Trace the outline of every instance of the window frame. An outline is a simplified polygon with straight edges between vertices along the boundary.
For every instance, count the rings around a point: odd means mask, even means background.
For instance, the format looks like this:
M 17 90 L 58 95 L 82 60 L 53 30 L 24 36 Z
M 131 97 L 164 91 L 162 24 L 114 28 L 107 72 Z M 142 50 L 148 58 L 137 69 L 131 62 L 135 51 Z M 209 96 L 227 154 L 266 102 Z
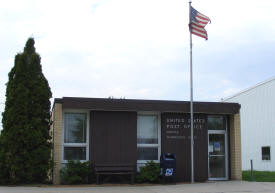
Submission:
M 271 146 L 261 146 L 261 160 L 264 161 L 271 161 Z M 264 157 L 263 152 L 263 148 L 269 148 L 269 159 L 263 159 L 263 155 Z
M 207 130 L 214 131 L 226 131 L 226 133 L 228 129 L 227 126 L 228 128 L 228 123 L 227 116 L 223 115 L 215 114 L 210 114 L 208 115 L 207 116 L 207 120 L 206 124 Z M 208 125 L 208 118 L 214 118 L 217 117 L 222 117 L 224 121 L 224 129 L 217 129 L 209 128 Z
M 137 148 L 140 147 L 157 147 L 158 149 L 158 159 L 156 160 L 137 160 L 137 164 L 140 165 L 142 165 L 148 162 L 149 161 L 153 161 L 157 163 L 161 162 L 160 161 L 161 147 L 161 114 L 158 112 L 147 112 L 149 111 L 144 112 L 142 111 L 137 113 L 137 123 L 138 121 L 138 116 L 156 116 L 157 118 L 157 123 L 158 139 L 158 144 L 138 144 L 137 142 Z M 137 132 L 138 130 L 138 125 L 137 127 Z
M 90 131 L 89 126 L 90 113 L 89 111 L 73 109 L 67 109 L 63 110 L 63 115 L 62 113 L 63 118 L 62 123 L 62 144 L 61 157 L 62 163 L 68 163 L 69 160 L 65 160 L 64 157 L 64 151 L 65 147 L 85 147 L 86 149 L 86 159 L 84 160 L 74 160 L 72 161 L 77 161 L 84 162 L 89 160 L 89 129 Z M 65 115 L 66 113 L 70 113 L 75 114 L 73 113 L 78 114 L 76 113 L 86 114 L 86 143 L 66 143 L 64 142 L 65 138 Z

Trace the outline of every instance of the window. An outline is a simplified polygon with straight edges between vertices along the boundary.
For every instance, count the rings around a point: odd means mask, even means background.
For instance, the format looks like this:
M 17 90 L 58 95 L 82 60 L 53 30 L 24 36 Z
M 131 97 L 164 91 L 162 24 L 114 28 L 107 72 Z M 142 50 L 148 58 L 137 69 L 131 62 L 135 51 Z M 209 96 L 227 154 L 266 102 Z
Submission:
M 84 161 L 88 160 L 88 138 L 87 117 L 87 113 L 64 113 L 64 122 L 63 153 L 63 161 L 65 162 L 68 160 L 79 160 Z
M 157 161 L 159 160 L 160 144 L 160 139 L 159 134 L 160 136 L 159 129 L 159 124 L 158 115 L 138 115 L 137 122 L 137 157 L 138 163 L 145 163 L 149 160 L 153 160 Z
M 265 146 L 267 147 L 262 147 L 262 160 L 271 160 L 270 157 L 270 146 Z
M 208 117 L 207 122 L 207 126 L 208 130 L 226 130 L 226 118 L 225 116 L 211 115 L 209 116 Z

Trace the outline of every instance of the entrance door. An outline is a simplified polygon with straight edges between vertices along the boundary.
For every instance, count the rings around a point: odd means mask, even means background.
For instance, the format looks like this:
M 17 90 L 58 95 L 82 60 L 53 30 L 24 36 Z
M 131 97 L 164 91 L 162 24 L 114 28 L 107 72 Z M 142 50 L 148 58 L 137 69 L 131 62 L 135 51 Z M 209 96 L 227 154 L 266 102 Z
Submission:
M 228 171 L 227 150 L 227 135 L 225 131 L 209 131 L 208 134 L 208 155 L 209 162 L 208 160 L 209 166 L 209 173 L 208 171 L 209 176 L 209 180 L 228 180 Z

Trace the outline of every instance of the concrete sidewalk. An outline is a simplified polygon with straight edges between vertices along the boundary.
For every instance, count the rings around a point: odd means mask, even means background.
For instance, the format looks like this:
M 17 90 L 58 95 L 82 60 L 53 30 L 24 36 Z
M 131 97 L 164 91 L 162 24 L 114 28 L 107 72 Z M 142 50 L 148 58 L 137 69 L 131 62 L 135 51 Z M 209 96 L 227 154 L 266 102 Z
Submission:
M 98 186 L 94 185 L 80 186 L 56 186 L 34 187 L 20 186 L 12 187 L 0 186 L 0 193 L 96 193 L 94 192 L 103 193 L 165 193 L 248 193 L 253 192 L 258 193 L 273 192 L 275 193 L 275 183 L 267 182 L 256 182 L 234 181 L 225 181 L 221 182 L 210 182 L 190 184 L 164 185 L 108 185 L 102 185 Z

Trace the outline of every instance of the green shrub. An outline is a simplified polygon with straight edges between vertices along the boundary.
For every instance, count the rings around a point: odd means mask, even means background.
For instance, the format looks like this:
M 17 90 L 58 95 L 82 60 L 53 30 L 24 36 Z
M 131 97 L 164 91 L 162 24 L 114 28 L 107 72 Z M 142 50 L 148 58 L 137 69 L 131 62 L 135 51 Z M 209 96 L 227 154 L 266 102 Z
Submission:
M 89 161 L 85 162 L 75 161 L 68 161 L 68 162 L 65 167 L 60 170 L 61 182 L 63 184 L 83 184 L 88 183 L 89 177 L 91 174 L 91 166 Z
M 136 179 L 137 182 L 140 183 L 147 182 L 152 183 L 157 182 L 159 181 L 160 171 L 160 167 L 159 163 L 155 163 L 154 161 L 148 161 L 145 165 L 145 166 L 140 167 L 140 171 L 137 176 Z

